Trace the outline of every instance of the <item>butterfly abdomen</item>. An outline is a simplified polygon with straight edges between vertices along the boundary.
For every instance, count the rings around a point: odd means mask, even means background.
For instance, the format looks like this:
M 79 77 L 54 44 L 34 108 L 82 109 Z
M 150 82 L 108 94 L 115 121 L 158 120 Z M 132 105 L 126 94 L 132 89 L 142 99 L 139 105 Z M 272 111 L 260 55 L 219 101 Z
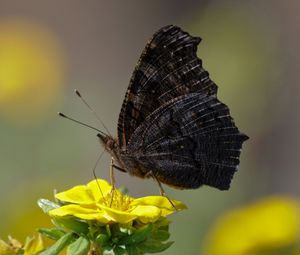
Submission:
M 148 172 L 152 171 L 148 168 L 146 168 L 142 165 L 141 165 L 136 156 L 127 154 L 125 153 L 121 153 L 120 155 L 120 159 L 122 163 L 125 167 L 125 169 L 128 174 L 142 178 L 147 178 L 151 177 Z

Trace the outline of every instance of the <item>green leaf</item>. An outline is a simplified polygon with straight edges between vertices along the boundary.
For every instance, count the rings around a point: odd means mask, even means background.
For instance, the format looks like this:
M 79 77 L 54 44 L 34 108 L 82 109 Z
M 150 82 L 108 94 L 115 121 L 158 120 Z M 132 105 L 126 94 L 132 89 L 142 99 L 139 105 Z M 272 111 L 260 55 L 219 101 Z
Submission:
M 64 231 L 56 228 L 47 229 L 49 228 L 40 228 L 39 227 L 38 232 L 47 237 L 53 240 L 57 240 L 62 237 L 65 233 Z
M 47 199 L 39 199 L 37 202 L 38 206 L 42 209 L 44 213 L 48 213 L 49 211 L 60 207 L 59 205 Z
M 143 254 L 136 248 L 136 245 L 126 245 L 126 250 L 127 250 L 129 255 L 139 255 Z
M 59 252 L 63 250 L 66 246 L 72 242 L 74 238 L 73 233 L 68 233 L 63 236 L 54 244 L 49 248 L 41 253 L 39 254 L 42 255 L 55 255 L 59 254 Z
M 155 227 L 159 229 L 160 230 L 170 231 L 169 230 L 169 224 L 172 222 L 168 221 L 170 220 L 165 219 L 161 220 L 155 223 Z
M 137 245 L 138 248 L 141 252 L 146 253 L 156 253 L 161 252 L 169 248 L 173 243 L 174 242 L 170 242 L 164 243 L 158 241 L 152 240 L 148 240 L 146 241 L 141 243 Z
M 87 238 L 83 237 L 79 237 L 76 241 L 69 245 L 67 251 L 67 255 L 85 255 L 89 252 L 90 246 L 90 242 Z
M 123 237 L 128 235 L 128 231 L 126 231 L 126 229 L 122 227 L 121 228 L 119 224 L 114 224 L 110 226 L 111 235 L 114 237 L 118 237 L 117 238 Z
M 160 241 L 165 241 L 169 239 L 170 235 L 171 234 L 167 231 L 163 230 L 155 230 L 157 231 L 153 231 L 151 237 L 153 239 Z
M 150 236 L 151 232 L 153 228 L 153 224 L 149 224 L 145 226 L 140 228 L 137 230 L 131 235 L 125 237 L 120 240 L 119 243 L 120 244 L 130 245 L 142 242 L 143 241 L 149 236 Z
M 106 228 L 106 230 L 109 237 L 111 237 L 112 233 L 111 232 L 110 227 L 107 223 Z
M 57 225 L 73 231 L 79 234 L 87 234 L 89 231 L 89 226 L 87 223 L 78 220 L 73 217 L 58 217 L 53 219 L 55 225 Z
M 115 255 L 132 255 L 128 253 L 127 250 L 121 247 L 118 246 L 113 249 Z
M 109 237 L 108 235 L 104 234 L 99 234 L 96 238 L 96 240 L 95 240 L 97 244 L 101 246 L 105 246 L 108 242 L 110 238 Z
M 97 236 L 99 234 L 107 234 L 106 227 L 106 225 L 103 225 L 105 226 L 95 223 L 96 224 L 92 223 L 94 224 L 89 224 L 89 234 L 92 234 L 90 235 L 94 237 Z
M 102 248 L 103 254 L 104 255 L 114 255 L 114 252 L 112 247 L 110 246 L 106 246 Z
M 19 255 L 23 255 L 24 254 L 24 250 L 20 249 L 19 249 L 16 254 Z

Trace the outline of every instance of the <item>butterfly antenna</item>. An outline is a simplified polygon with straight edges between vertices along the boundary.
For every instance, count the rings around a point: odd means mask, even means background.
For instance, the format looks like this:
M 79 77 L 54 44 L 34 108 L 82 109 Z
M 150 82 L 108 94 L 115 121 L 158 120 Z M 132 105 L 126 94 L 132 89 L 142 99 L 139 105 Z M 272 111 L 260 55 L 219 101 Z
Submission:
M 74 89 L 75 93 L 87 107 L 89 109 L 99 122 L 104 128 L 107 133 L 107 134 L 111 135 L 108 129 L 105 125 L 104 123 L 97 114 L 94 110 L 87 102 L 82 96 L 80 92 L 76 89 L 75 90 Z
M 60 112 L 58 112 L 58 114 L 59 116 L 67 119 L 79 124 L 87 127 L 96 131 L 97 131 L 103 135 L 105 136 L 108 134 L 106 134 L 102 131 L 92 126 L 77 120 L 70 117 Z
M 98 181 L 98 178 L 96 174 L 96 169 L 99 162 L 103 155 L 105 150 L 103 150 L 99 155 L 94 166 L 92 171 L 98 187 L 102 197 L 105 203 L 105 199 L 100 185 Z

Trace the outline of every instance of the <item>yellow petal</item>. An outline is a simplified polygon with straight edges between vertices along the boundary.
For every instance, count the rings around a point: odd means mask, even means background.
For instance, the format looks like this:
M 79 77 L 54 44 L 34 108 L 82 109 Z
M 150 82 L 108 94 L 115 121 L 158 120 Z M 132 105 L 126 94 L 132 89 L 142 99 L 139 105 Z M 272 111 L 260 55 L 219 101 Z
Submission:
M 96 179 L 98 180 L 94 180 L 88 183 L 87 186 L 90 190 L 93 197 L 95 201 L 98 201 L 103 200 L 103 197 L 107 196 L 111 191 L 112 188 L 110 184 L 106 181 L 102 179 Z
M 15 249 L 21 249 L 23 246 L 23 244 L 19 241 L 18 240 L 13 238 L 12 236 L 8 236 L 9 244 Z
M 175 208 L 172 206 L 174 205 L 176 208 L 176 210 L 180 210 L 187 209 L 186 205 L 179 201 L 175 200 L 171 200 L 173 204 L 173 205 L 170 202 L 165 196 L 145 196 L 147 197 L 138 198 L 134 200 L 131 204 L 132 206 L 137 205 L 152 205 L 162 209 L 163 216 L 167 215 L 175 211 Z
M 161 215 L 162 212 L 161 209 L 157 208 L 156 206 L 146 205 L 138 205 L 130 211 L 131 214 L 136 215 L 137 215 L 139 220 L 144 223 L 154 222 L 154 221 L 158 220 Z
M 66 202 L 78 204 L 92 204 L 96 202 L 94 197 L 91 191 L 87 186 L 83 185 L 78 185 L 66 191 L 56 194 L 55 197 L 60 200 Z
M 103 212 L 97 208 L 93 208 L 85 207 L 78 205 L 67 205 L 59 208 L 54 209 L 50 211 L 49 210 L 49 215 L 53 217 L 76 216 L 75 217 L 82 219 L 89 220 L 96 220 L 101 222 L 102 223 L 106 223 L 109 221 L 103 216 Z
M 39 254 L 44 248 L 44 246 L 42 238 L 40 234 L 36 237 L 33 237 L 29 239 L 27 239 L 24 248 L 24 255 L 32 255 Z
M 49 211 L 49 215 L 52 216 L 62 217 L 65 216 L 79 214 L 85 214 L 90 215 L 97 214 L 98 212 L 97 208 L 87 208 L 79 205 L 75 205 L 74 204 L 70 205 L 66 205 Z
M 123 211 L 115 209 L 99 204 L 98 206 L 104 211 L 104 218 L 105 216 L 107 220 L 120 223 L 123 224 L 129 223 L 130 222 L 137 218 L 138 216 L 134 214 L 132 214 L 126 211 Z
M 90 182 L 86 185 L 79 185 L 72 188 L 63 192 L 58 193 L 55 197 L 60 200 L 66 202 L 85 205 L 94 204 L 98 202 L 99 201 L 103 200 L 103 197 L 107 196 L 108 192 L 109 194 L 111 190 L 111 186 L 107 181 L 100 179 L 96 180 L 94 180 Z

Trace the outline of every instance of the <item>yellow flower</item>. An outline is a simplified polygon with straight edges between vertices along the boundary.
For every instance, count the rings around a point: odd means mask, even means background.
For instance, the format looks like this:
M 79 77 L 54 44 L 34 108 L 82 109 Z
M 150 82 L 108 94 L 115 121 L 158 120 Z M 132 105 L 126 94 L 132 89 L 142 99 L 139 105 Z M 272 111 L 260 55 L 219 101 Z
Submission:
M 0 240 L 0 255 L 12 255 L 16 254 L 12 248 L 12 247 L 2 240 Z
M 64 50 L 57 36 L 50 31 L 47 27 L 23 18 L 9 18 L 0 20 L 0 113 L 8 119 L 17 123 L 26 125 L 44 114 L 52 107 L 61 93 L 65 74 Z
M 114 190 L 113 197 L 111 192 L 112 186 L 104 180 L 99 179 L 92 181 L 86 185 L 75 186 L 69 190 L 56 194 L 57 199 L 68 204 L 62 206 L 53 210 L 49 211 L 50 216 L 55 217 L 74 216 L 81 219 L 88 220 L 95 220 L 103 224 L 112 223 L 118 223 L 125 224 L 137 220 L 145 224 L 151 222 L 157 221 L 160 217 L 164 217 L 175 212 L 187 208 L 184 204 L 173 199 L 172 202 L 176 208 L 176 211 L 175 209 L 167 198 L 163 196 L 149 196 L 136 199 L 123 194 L 117 189 Z
M 24 248 L 24 255 L 34 255 L 39 254 L 43 249 L 44 251 L 44 244 L 41 236 L 40 234 L 36 236 L 38 237 L 28 237 L 25 243 Z
M 265 254 L 275 254 L 275 251 L 281 249 L 299 245 L 300 229 L 300 203 L 290 198 L 278 197 L 272 197 L 243 208 L 234 210 L 222 216 L 215 224 L 205 241 L 205 249 L 203 254 L 210 255 L 242 255 Z M 283 253 L 286 254 L 300 254 L 300 249 L 297 253 Z
M 27 237 L 24 247 L 23 246 L 18 240 L 14 239 L 11 237 L 9 237 L 9 243 L 7 243 L 2 240 L 0 240 L 0 255 L 15 255 L 19 254 L 28 255 L 36 255 L 40 253 L 44 248 L 44 246 L 42 238 L 40 234 L 36 237 Z

